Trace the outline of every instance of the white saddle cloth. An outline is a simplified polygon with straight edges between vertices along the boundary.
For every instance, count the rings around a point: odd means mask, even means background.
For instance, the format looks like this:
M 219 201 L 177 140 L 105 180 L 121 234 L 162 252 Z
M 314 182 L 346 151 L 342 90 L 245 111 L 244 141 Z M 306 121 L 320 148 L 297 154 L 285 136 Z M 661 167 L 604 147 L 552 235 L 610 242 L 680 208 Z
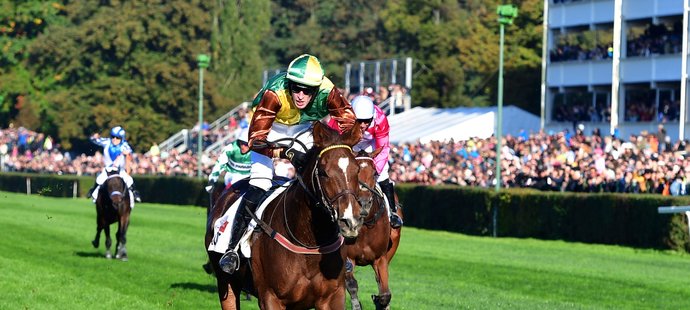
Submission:
M 223 254 L 228 250 L 228 245 L 230 240 L 233 222 L 241 199 L 237 199 L 225 213 L 214 222 L 214 236 L 207 250 Z M 257 224 L 254 220 L 251 220 L 238 245 L 246 258 L 251 256 L 250 248 L 251 246 L 250 240 L 251 232 L 256 228 Z M 262 215 L 262 214 L 270 202 L 287 189 L 292 181 L 289 181 L 284 184 L 275 190 L 264 200 L 255 213 L 259 219 Z

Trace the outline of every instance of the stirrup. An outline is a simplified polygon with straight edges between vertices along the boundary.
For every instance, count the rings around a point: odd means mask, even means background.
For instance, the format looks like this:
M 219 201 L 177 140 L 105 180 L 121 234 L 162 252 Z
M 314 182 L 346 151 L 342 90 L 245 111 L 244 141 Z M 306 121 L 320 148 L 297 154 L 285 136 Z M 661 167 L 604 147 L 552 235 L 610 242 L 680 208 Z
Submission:
M 403 224 L 403 222 L 401 218 L 395 213 L 391 213 L 390 220 L 390 224 L 392 228 L 400 228 Z
M 220 269 L 229 274 L 233 274 L 235 271 L 239 269 L 239 258 L 238 254 L 234 251 L 233 250 L 229 250 L 220 258 L 219 263 Z

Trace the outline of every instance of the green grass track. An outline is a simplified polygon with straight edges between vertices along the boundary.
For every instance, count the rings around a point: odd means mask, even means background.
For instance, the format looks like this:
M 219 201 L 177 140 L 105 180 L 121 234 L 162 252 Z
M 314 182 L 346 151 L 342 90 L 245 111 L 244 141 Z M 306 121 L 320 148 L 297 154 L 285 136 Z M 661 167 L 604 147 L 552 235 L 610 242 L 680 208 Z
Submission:
M 128 236 L 129 261 L 107 260 L 103 257 L 104 248 L 94 249 L 90 243 L 95 233 L 95 208 L 90 200 L 46 197 L 0 192 L 0 309 L 218 309 L 214 278 L 205 274 L 200 267 L 207 260 L 202 243 L 206 210 L 198 207 L 139 203 L 133 211 Z M 401 247 L 391 266 L 392 309 L 690 309 L 690 255 L 621 247 L 523 239 L 478 237 L 404 227 Z M 376 285 L 371 268 L 358 267 L 356 272 L 360 285 L 360 298 L 365 309 L 374 309 L 369 296 L 376 293 Z M 257 309 L 255 299 L 241 304 L 246 309 Z M 113 239 L 117 227 L 112 226 Z

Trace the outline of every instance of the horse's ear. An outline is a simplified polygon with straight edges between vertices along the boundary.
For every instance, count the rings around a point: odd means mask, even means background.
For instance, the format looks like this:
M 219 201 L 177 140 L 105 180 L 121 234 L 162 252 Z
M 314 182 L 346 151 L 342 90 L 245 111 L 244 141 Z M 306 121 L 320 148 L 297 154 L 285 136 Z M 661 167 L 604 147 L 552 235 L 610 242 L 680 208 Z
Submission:
M 334 130 L 318 121 L 314 122 L 313 135 L 313 140 L 315 145 L 319 147 L 323 147 L 327 145 L 332 144 L 332 142 L 338 133 Z
M 361 129 L 359 124 L 361 123 L 359 122 L 355 122 L 354 126 L 349 130 L 345 131 L 342 135 L 342 139 L 343 143 L 349 145 L 349 146 L 353 146 L 360 142 L 362 135 Z

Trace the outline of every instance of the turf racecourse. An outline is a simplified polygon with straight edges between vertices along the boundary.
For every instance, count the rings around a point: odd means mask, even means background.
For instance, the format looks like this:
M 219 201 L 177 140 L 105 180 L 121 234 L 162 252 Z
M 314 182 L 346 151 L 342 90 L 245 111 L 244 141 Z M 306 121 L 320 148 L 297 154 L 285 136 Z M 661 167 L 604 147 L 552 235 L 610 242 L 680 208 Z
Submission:
M 55 198 L 0 192 L 0 309 L 155 309 L 159 308 L 208 309 L 218 308 L 214 279 L 203 272 L 200 266 L 205 262 L 202 240 L 205 212 L 202 208 L 139 203 L 133 212 L 128 237 L 129 262 L 103 259 L 103 246 L 95 250 L 90 244 L 95 232 L 95 208 L 89 200 Z M 610 246 L 504 238 L 483 238 L 443 232 L 427 231 L 406 227 L 398 254 L 391 267 L 393 298 L 392 304 L 395 309 L 657 309 L 690 309 L 690 255 Z M 360 297 L 366 309 L 373 309 L 369 296 L 375 292 L 375 281 L 369 268 L 358 267 L 357 274 L 360 284 Z M 243 301 L 244 309 L 257 309 L 256 301 Z

